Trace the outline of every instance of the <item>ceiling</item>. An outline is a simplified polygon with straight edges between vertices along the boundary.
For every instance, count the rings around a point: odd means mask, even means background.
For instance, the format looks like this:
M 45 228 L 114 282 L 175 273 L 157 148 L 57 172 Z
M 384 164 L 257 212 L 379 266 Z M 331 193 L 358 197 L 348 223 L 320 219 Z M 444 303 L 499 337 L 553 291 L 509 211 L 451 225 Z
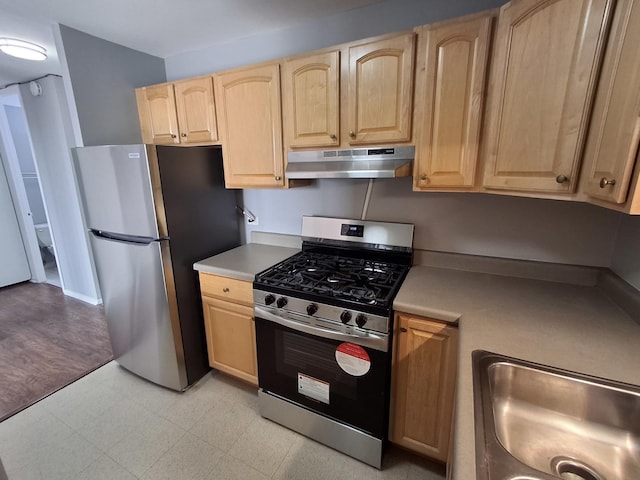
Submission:
M 318 18 L 377 3 L 384 0 L 183 0 L 179 2 L 172 0 L 56 0 L 0 0 L 0 37 L 11 37 L 38 43 L 46 48 L 50 58 L 42 62 L 15 59 L 0 52 L 0 87 L 15 82 L 27 81 L 48 73 L 60 74 L 60 67 L 55 47 L 52 26 L 59 23 L 110 41 L 163 58 L 191 50 L 288 27 Z

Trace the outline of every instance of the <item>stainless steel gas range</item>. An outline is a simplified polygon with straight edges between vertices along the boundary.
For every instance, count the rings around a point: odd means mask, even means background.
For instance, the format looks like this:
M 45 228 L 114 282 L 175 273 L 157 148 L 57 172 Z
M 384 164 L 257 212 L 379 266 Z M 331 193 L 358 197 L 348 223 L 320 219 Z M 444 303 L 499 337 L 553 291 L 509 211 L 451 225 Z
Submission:
M 380 469 L 388 428 L 391 358 L 392 302 L 411 265 L 412 255 L 413 225 L 318 217 L 304 217 L 302 227 L 303 247 L 301 252 L 258 274 L 254 282 L 254 293 L 259 386 L 259 406 L 261 415 Z

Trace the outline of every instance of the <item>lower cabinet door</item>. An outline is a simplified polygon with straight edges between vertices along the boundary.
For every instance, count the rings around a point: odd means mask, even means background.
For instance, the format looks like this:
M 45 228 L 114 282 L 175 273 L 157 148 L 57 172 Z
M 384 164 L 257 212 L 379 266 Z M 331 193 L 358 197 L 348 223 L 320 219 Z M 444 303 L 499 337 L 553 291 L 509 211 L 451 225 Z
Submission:
M 395 343 L 392 378 L 392 407 L 389 437 L 392 442 L 429 457 L 445 462 L 447 461 L 455 390 L 457 347 L 457 329 L 445 323 L 414 316 L 397 313 L 395 321 Z
M 208 350 L 209 364 L 214 368 L 256 385 L 258 385 L 253 308 L 207 297 L 203 297 L 203 304 L 207 345 Z

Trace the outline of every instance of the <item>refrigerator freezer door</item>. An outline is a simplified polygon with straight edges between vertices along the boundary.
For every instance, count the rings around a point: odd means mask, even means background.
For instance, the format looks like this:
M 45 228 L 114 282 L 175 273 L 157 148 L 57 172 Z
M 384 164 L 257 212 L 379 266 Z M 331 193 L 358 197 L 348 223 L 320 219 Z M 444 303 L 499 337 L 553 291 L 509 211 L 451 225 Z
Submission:
M 86 220 L 88 227 L 104 231 L 157 238 L 159 234 L 154 206 L 153 193 L 146 145 L 131 145 L 84 147 L 73 149 L 79 183 L 85 204 Z
M 181 335 L 172 329 L 169 304 L 166 293 L 161 249 L 167 247 L 165 242 L 152 242 L 146 245 L 107 239 L 91 235 L 91 241 L 99 278 L 114 358 L 121 365 L 132 372 L 151 381 L 175 390 L 182 390 L 188 386 L 184 359 L 176 348 L 176 343 L 181 344 L 181 339 L 176 339 L 174 335 Z

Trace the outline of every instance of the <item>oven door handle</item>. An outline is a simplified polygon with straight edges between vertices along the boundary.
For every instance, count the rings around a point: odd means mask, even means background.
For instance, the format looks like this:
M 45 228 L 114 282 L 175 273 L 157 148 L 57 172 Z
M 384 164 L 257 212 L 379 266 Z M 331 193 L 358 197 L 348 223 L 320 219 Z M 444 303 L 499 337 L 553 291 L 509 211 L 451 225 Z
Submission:
M 294 321 L 272 313 L 256 305 L 254 308 L 255 317 L 270 321 L 297 331 L 329 339 L 341 341 L 348 341 L 363 346 L 369 347 L 379 351 L 388 352 L 388 337 L 379 336 L 370 333 L 356 334 L 348 334 L 302 323 Z

